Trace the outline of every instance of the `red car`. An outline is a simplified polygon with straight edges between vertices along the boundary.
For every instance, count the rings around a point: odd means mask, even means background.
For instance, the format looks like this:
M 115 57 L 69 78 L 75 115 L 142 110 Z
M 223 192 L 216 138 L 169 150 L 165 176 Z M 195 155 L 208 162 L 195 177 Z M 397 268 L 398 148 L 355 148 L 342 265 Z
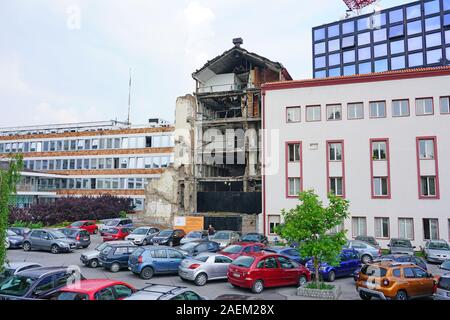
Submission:
M 230 257 L 231 259 L 235 259 L 240 256 L 246 254 L 250 254 L 260 252 L 266 247 L 265 245 L 261 243 L 247 242 L 242 242 L 234 244 L 228 246 L 219 252 L 221 254 Z
M 227 276 L 229 282 L 234 286 L 251 289 L 255 293 L 259 294 L 263 291 L 265 287 L 275 287 L 295 285 L 299 286 L 311 280 L 310 271 L 300 264 L 284 256 L 271 253 L 261 252 L 253 254 L 240 256 L 229 265 Z
M 109 241 L 124 240 L 126 236 L 127 236 L 133 231 L 129 228 L 125 227 L 114 227 L 107 230 L 103 233 L 103 241 L 105 242 Z
M 106 279 L 93 279 L 91 280 L 82 280 L 72 285 L 65 286 L 53 295 L 50 299 L 53 300 L 121 300 L 130 296 L 137 291 L 134 287 L 124 282 Z
M 96 225 L 96 221 L 90 220 L 80 220 L 82 221 L 77 221 L 68 226 L 67 228 L 77 228 L 82 229 L 87 231 L 91 234 L 97 234 L 98 232 L 98 226 Z

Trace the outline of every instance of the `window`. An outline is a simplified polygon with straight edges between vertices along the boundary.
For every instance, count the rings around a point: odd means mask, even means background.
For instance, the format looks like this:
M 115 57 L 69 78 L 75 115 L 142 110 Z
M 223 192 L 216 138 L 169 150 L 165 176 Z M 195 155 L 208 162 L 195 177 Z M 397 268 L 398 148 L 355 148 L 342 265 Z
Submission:
M 364 33 L 358 34 L 358 45 L 361 46 L 367 44 L 368 44 L 372 41 L 371 40 L 370 32 L 368 32 Z
M 359 64 L 359 74 L 364 74 L 371 73 L 372 71 L 372 66 L 371 62 L 365 62 L 367 63 L 363 63 Z
M 375 61 L 375 72 L 383 72 L 388 70 L 388 60 L 386 59 L 381 59 L 383 60 L 379 60 Z
M 419 158 L 423 160 L 433 159 L 435 158 L 434 151 L 435 150 L 434 139 L 430 139 L 424 140 L 426 139 L 422 140 L 419 140 Z
M 390 43 L 391 53 L 391 54 L 395 54 L 402 53 L 405 51 L 404 42 L 404 40 L 398 40 L 400 41 L 395 41 Z
M 324 70 L 320 70 L 322 71 L 317 71 L 313 74 L 315 74 L 315 78 L 325 78 L 326 76 L 326 71 Z
M 340 30 L 339 25 L 332 25 L 334 26 L 329 26 L 328 29 L 328 36 L 329 38 L 339 36 L 340 34 Z
M 419 98 L 421 99 L 416 99 L 416 115 L 420 115 L 418 116 L 425 115 L 432 115 L 434 112 L 433 98 Z
M 440 32 L 438 33 L 434 33 L 426 35 L 426 47 L 428 48 L 442 45 L 442 41 L 441 34 Z
M 342 144 L 340 143 L 329 143 L 329 161 L 342 161 Z
M 342 118 L 342 107 L 339 103 L 339 105 L 327 105 L 327 120 L 341 120 Z
M 111 287 L 109 288 L 107 288 L 103 289 L 95 294 L 95 300 L 115 300 L 114 294 Z
M 358 119 L 363 119 L 364 117 L 364 107 L 363 103 L 349 103 L 347 109 L 347 117 L 349 120 Z
M 440 100 L 440 113 L 443 114 L 449 114 L 450 112 L 450 97 L 441 97 Z
M 407 34 L 410 35 L 422 33 L 422 22 L 421 20 L 417 20 L 419 21 L 409 22 L 407 25 Z
M 429 15 L 434 13 L 438 13 L 440 10 L 440 5 L 439 0 L 432 0 L 434 1 L 425 2 L 424 5 L 424 11 L 425 15 Z
M 397 22 L 403 21 L 403 9 L 396 9 L 398 10 L 390 11 L 389 14 L 389 20 L 391 24 Z
M 341 64 L 340 53 L 335 53 L 337 54 L 332 54 L 328 56 L 328 60 L 329 66 L 333 66 Z
M 314 39 L 315 41 L 322 40 L 325 38 L 325 29 L 323 28 L 318 29 L 314 30 Z
M 321 43 L 316 43 L 314 46 L 314 50 L 315 54 L 321 54 L 325 53 L 326 49 L 325 42 L 319 42 Z
M 356 69 L 355 65 L 351 65 L 347 66 L 344 66 L 344 73 L 342 73 L 346 76 L 350 75 L 354 75 L 356 73 Z
M 349 51 L 345 51 L 343 54 L 343 63 L 351 63 L 355 61 L 355 50 L 351 50 Z
M 289 158 L 289 162 L 299 162 L 300 160 L 300 144 L 289 144 L 288 146 Z
M 386 160 L 387 158 L 387 145 L 386 141 L 376 141 L 372 142 L 372 159 L 375 160 Z
M 423 47 L 423 43 L 421 35 L 420 37 L 409 38 L 408 41 L 408 50 L 410 51 L 421 50 Z
M 441 62 L 442 58 L 442 51 L 441 49 L 437 49 L 435 50 L 427 51 L 426 55 L 427 57 L 427 63 L 430 64 L 436 64 Z
M 342 33 L 344 34 L 353 33 L 355 29 L 355 26 L 353 21 L 351 21 L 342 24 Z
M 300 187 L 300 178 L 288 178 L 288 196 L 291 197 L 295 197 L 301 192 Z
M 300 122 L 301 120 L 301 108 L 299 107 L 287 107 L 287 122 L 291 123 L 294 122 Z
M 403 24 L 401 25 L 394 26 L 389 28 L 389 38 L 395 38 L 400 37 L 404 35 L 404 26 Z
M 320 121 L 321 119 L 321 107 L 319 106 L 307 106 L 306 109 L 306 121 Z
M 441 27 L 441 25 L 440 16 L 435 17 L 426 19 L 425 20 L 425 30 L 426 32 L 440 29 Z
M 371 22 L 370 17 L 364 17 L 366 18 L 361 18 L 357 20 L 357 27 L 358 31 L 360 31 L 368 29 L 371 27 Z
M 381 29 L 375 30 L 373 32 L 374 42 L 386 41 L 387 39 L 387 29 L 383 28 L 385 29 Z
M 280 220 L 280 216 L 274 215 L 270 215 L 268 216 L 269 224 L 269 233 L 271 234 L 275 234 L 275 228 L 279 225 L 281 221 Z
M 337 196 L 343 196 L 343 178 L 341 177 L 334 177 L 329 179 L 330 186 L 330 193 L 331 193 Z
M 389 238 L 390 236 L 389 218 L 375 218 L 375 237 L 378 238 Z
M 341 74 L 341 70 L 338 66 L 338 68 L 335 68 L 329 69 L 329 76 L 331 77 L 340 76 Z
M 432 176 L 423 176 L 419 179 L 421 179 L 421 196 L 424 197 L 436 197 L 437 193 L 436 192 L 436 177 Z
M 130 288 L 124 285 L 115 285 L 114 288 L 116 292 L 117 296 L 117 298 L 122 299 L 131 296 L 131 295 L 133 292 L 134 291 Z
M 409 108 L 409 100 L 396 100 L 392 101 L 392 116 L 395 117 L 409 116 L 410 111 Z
M 409 67 L 412 67 L 423 66 L 423 54 L 421 51 L 420 53 L 410 54 L 408 55 L 408 59 Z
M 423 219 L 424 240 L 438 240 L 439 238 L 439 226 L 438 219 Z
M 382 44 L 374 46 L 374 56 L 375 58 L 385 56 L 387 55 L 387 44 L 385 43 L 383 44 Z
M 332 40 L 328 41 L 328 51 L 330 52 L 340 50 L 340 40 L 338 39 L 334 39 L 336 40 Z
M 373 118 L 382 118 L 386 117 L 386 102 L 384 101 L 381 101 L 377 102 L 370 102 L 370 117 Z
M 391 58 L 391 69 L 394 70 L 404 69 L 406 67 L 405 56 L 397 56 L 399 57 L 395 57 Z
M 371 48 L 369 47 L 365 47 L 367 48 L 362 48 L 358 49 L 358 59 L 361 60 L 366 60 L 371 58 Z
M 443 2 L 443 6 L 445 11 L 448 10 L 450 10 L 450 0 L 444 0 Z
M 416 18 L 421 16 L 421 8 L 420 4 L 418 4 L 416 5 L 410 6 L 406 8 L 407 18 L 408 19 Z
M 389 195 L 388 190 L 388 178 L 386 177 L 374 177 L 373 180 L 373 185 L 374 197 L 386 197 Z
M 353 217 L 352 220 L 352 235 L 354 238 L 358 236 L 365 236 L 367 235 L 367 231 L 366 218 L 364 217 Z
M 414 234 L 413 219 L 411 218 L 399 218 L 398 223 L 399 221 L 399 237 L 402 238 L 412 240 L 414 239 Z
M 415 276 L 413 268 L 404 268 L 403 270 L 404 278 L 415 278 Z
M 355 45 L 355 38 L 354 36 L 350 36 L 342 39 L 342 43 L 341 47 L 344 48 L 354 47 Z

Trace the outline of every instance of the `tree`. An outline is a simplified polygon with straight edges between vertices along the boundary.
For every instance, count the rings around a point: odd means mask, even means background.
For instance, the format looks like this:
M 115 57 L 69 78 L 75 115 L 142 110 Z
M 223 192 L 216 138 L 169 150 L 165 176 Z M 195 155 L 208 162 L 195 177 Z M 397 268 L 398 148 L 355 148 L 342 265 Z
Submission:
M 9 208 L 11 197 L 16 191 L 16 186 L 20 179 L 20 172 L 23 167 L 23 159 L 21 155 L 17 155 L 12 158 L 7 169 L 0 169 L 0 270 L 2 269 L 4 264 L 6 260 L 6 250 L 5 246 L 6 238 L 6 230 L 8 226 L 8 222 Z
M 332 265 L 340 264 L 339 255 L 346 240 L 345 231 L 330 233 L 334 228 L 340 226 L 349 215 L 348 211 L 349 205 L 348 201 L 332 194 L 328 195 L 329 203 L 329 207 L 324 207 L 318 196 L 312 191 L 306 191 L 299 194 L 299 199 L 302 203 L 290 210 L 282 209 L 282 215 L 284 219 L 284 223 L 277 228 L 277 233 L 283 238 L 292 242 L 296 242 L 300 244 L 299 253 L 304 257 L 312 257 L 314 264 L 316 285 L 319 286 L 319 267 L 321 262 L 326 262 Z

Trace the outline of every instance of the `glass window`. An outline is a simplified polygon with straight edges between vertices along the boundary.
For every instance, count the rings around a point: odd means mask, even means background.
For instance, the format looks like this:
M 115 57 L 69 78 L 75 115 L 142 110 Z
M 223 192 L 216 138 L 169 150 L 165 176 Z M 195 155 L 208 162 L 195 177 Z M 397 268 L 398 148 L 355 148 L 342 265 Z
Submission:
M 434 153 L 435 148 L 434 141 L 433 139 L 429 139 L 425 140 L 426 139 L 422 140 L 419 140 L 419 156 L 421 160 L 426 160 L 433 159 L 435 158 Z
M 373 32 L 374 42 L 378 42 L 387 40 L 387 29 L 383 28 L 384 29 L 374 30 Z
M 425 19 L 425 31 L 429 31 L 436 30 L 441 28 L 441 25 L 440 16 L 436 16 L 438 17 L 434 17 Z
M 343 182 L 342 177 L 333 177 L 335 178 L 330 178 L 330 193 L 331 193 L 337 196 L 343 196 Z
M 375 141 L 373 142 L 372 143 L 372 159 L 377 161 L 380 160 L 386 160 L 387 158 L 387 145 L 386 141 Z
M 436 180 L 434 176 L 429 176 L 425 177 L 421 177 L 421 196 L 426 197 L 432 197 L 436 196 Z
M 316 57 L 315 60 L 314 65 L 315 63 L 315 68 L 324 68 L 326 66 L 325 57 L 326 56 L 321 56 L 323 57 Z
M 410 112 L 409 107 L 409 100 L 396 100 L 392 102 L 392 116 L 394 117 L 409 116 Z
M 433 98 L 423 98 L 419 99 L 416 99 L 416 115 L 430 115 L 434 113 Z
M 367 236 L 366 219 L 365 217 L 353 217 L 352 220 L 352 235 L 353 237 L 362 236 Z
M 395 41 L 390 43 L 391 53 L 391 54 L 395 54 L 402 53 L 405 51 L 404 44 L 404 40 L 398 40 L 400 41 Z
M 329 143 L 329 161 L 342 161 L 342 143 Z
M 342 48 L 346 48 L 355 46 L 355 37 L 353 36 L 348 36 L 350 37 L 346 37 L 342 39 Z
M 289 144 L 288 147 L 289 158 L 289 162 L 299 162 L 300 160 L 300 144 Z
M 434 1 L 425 2 L 424 5 L 424 11 L 425 15 L 429 15 L 434 13 L 438 13 L 440 10 L 440 5 L 439 0 L 432 0 Z
M 323 28 L 318 29 L 314 30 L 314 39 L 315 41 L 322 40 L 325 38 L 325 29 Z
M 446 50 L 446 56 L 448 61 L 450 61 L 450 47 L 447 47 Z
M 379 29 L 381 26 L 386 25 L 387 21 L 386 20 L 386 13 L 382 13 L 378 12 L 372 16 L 372 29 Z
M 440 113 L 442 114 L 446 114 L 450 113 L 450 97 L 441 97 L 440 100 Z
M 362 48 L 358 49 L 358 60 L 364 60 L 371 59 L 371 48 L 369 47 L 365 47 L 367 48 Z
M 325 78 L 326 76 L 326 71 L 324 70 L 320 70 L 322 71 L 316 71 L 315 74 L 315 78 Z
M 351 50 L 349 51 L 345 51 L 343 54 L 343 63 L 350 63 L 355 61 L 355 50 Z
M 407 19 L 409 19 L 416 18 L 421 16 L 421 8 L 420 4 L 418 4 L 416 5 L 410 6 L 406 8 Z
M 378 102 L 370 102 L 370 117 L 373 118 L 381 118 L 386 117 L 386 105 L 385 101 L 382 101 Z
M 382 44 L 374 46 L 374 57 L 379 57 L 388 55 L 387 54 L 387 44 Z
M 444 26 L 450 26 L 450 14 L 446 14 L 445 16 L 444 14 Z
M 307 106 L 306 109 L 306 121 L 320 121 L 321 119 L 321 107 L 319 106 Z
M 343 34 L 351 33 L 355 31 L 354 21 L 350 21 L 342 24 L 342 30 Z
M 409 51 L 420 50 L 423 48 L 423 41 L 421 35 L 420 37 L 410 38 L 408 40 L 408 49 Z
M 315 47 L 315 54 L 321 54 L 325 53 L 325 42 L 319 42 L 321 43 L 316 43 L 314 47 Z
M 300 178 L 289 178 L 288 180 L 289 188 L 288 192 L 288 196 L 297 196 L 300 192 Z
M 373 184 L 374 196 L 377 197 L 383 197 L 388 196 L 388 179 L 385 177 L 375 177 L 373 180 Z
M 338 39 L 334 39 L 336 40 L 332 40 L 328 41 L 328 50 L 329 52 L 336 51 L 340 49 L 340 40 Z
M 394 70 L 403 69 L 406 67 L 405 60 L 405 56 L 401 56 L 397 57 L 391 58 L 391 69 Z
M 397 25 L 399 26 L 394 26 L 389 28 L 389 36 L 390 38 L 399 37 L 404 35 L 404 25 Z
M 443 0 L 443 7 L 445 11 L 448 10 L 450 10 L 450 0 Z
M 371 21 L 370 17 L 365 17 L 357 20 L 357 27 L 358 31 L 366 30 L 367 29 L 371 28 Z
M 364 33 L 358 34 L 358 44 L 359 46 L 371 43 L 370 32 L 366 32 Z
M 347 66 L 344 66 L 344 74 L 345 76 L 354 75 L 356 73 L 356 69 L 355 65 L 351 65 Z
M 389 14 L 389 20 L 391 24 L 397 22 L 403 21 L 403 9 L 396 9 L 398 10 L 390 11 Z
M 388 70 L 388 63 L 387 59 L 381 59 L 383 60 L 379 60 L 375 61 L 375 72 L 383 72 Z
M 435 50 L 427 51 L 426 55 L 427 57 L 427 64 L 433 64 L 440 63 L 443 57 L 442 56 L 442 51 L 441 49 L 437 49 Z
M 375 237 L 378 238 L 389 238 L 389 233 L 390 235 L 389 228 L 389 218 L 375 218 Z
M 440 46 L 442 44 L 441 40 L 441 33 L 439 32 L 440 33 L 435 33 L 426 35 L 426 46 L 427 48 L 436 46 Z
M 328 36 L 329 38 L 339 36 L 340 34 L 340 30 L 339 25 L 332 25 L 334 26 L 329 26 L 328 29 Z
M 338 68 L 335 68 L 329 69 L 329 75 L 330 77 L 341 76 L 341 70 L 338 66 Z
M 407 34 L 410 35 L 417 34 L 422 32 L 422 22 L 421 20 L 417 20 L 419 21 L 409 22 L 407 25 Z
M 341 120 L 342 118 L 342 107 L 339 103 L 339 105 L 327 105 L 327 120 Z
M 398 223 L 399 221 L 399 236 L 400 238 L 412 240 L 414 238 L 414 234 L 413 229 L 414 231 L 413 223 L 413 219 L 409 218 L 399 218 Z
M 301 112 L 301 108 L 299 107 L 287 107 L 287 122 L 300 122 L 301 118 L 300 119 Z
M 360 63 L 359 66 L 359 74 L 364 74 L 371 73 L 372 71 L 372 67 L 371 62 L 367 62 L 365 63 Z
M 438 219 L 423 219 L 424 236 L 424 240 L 438 240 L 439 238 L 439 228 Z M 425 272 L 420 269 L 416 269 L 423 272 Z
M 421 51 L 420 53 L 410 54 L 408 56 L 408 61 L 409 67 L 412 67 L 423 66 L 423 54 Z
M 356 119 L 363 119 L 364 117 L 364 107 L 363 103 L 349 103 L 348 106 L 347 112 L 347 116 L 349 120 Z

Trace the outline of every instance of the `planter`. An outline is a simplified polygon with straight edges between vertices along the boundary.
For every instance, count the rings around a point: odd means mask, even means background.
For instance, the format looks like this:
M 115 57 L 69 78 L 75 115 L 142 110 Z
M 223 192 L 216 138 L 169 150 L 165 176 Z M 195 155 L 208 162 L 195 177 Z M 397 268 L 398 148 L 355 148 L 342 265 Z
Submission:
M 297 291 L 297 295 L 300 296 L 318 299 L 331 300 L 338 300 L 341 295 L 341 290 L 340 286 L 336 285 L 335 285 L 333 289 L 312 289 L 305 287 L 309 284 L 305 284 L 305 285 L 298 288 Z

